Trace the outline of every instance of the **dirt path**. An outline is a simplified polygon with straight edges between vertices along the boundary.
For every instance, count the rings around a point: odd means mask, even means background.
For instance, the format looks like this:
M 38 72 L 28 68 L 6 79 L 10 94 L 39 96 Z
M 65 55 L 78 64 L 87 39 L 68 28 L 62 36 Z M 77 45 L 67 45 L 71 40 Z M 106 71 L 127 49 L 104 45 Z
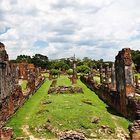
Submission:
M 117 120 L 115 116 L 113 115 L 111 115 L 111 116 L 114 121 L 114 123 L 116 127 L 115 132 L 117 137 L 120 138 L 122 139 L 120 140 L 126 140 L 126 137 L 130 137 L 129 136 L 125 130 L 123 130 L 125 129 L 121 127 L 117 124 Z
M 23 127 L 22 125 L 22 129 L 25 134 L 31 139 L 29 140 L 47 140 L 44 138 L 40 139 L 42 138 L 35 138 L 29 131 L 29 126 L 28 125 L 24 125 Z

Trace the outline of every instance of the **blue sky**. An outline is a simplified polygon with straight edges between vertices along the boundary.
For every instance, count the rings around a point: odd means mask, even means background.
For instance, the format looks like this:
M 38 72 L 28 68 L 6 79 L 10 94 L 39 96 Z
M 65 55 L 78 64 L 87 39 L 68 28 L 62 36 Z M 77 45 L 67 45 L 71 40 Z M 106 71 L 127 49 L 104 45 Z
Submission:
M 140 50 L 140 0 L 1 0 L 0 9 L 0 41 L 4 43 L 11 59 L 14 59 L 18 55 L 22 54 L 33 55 L 36 53 L 40 53 L 46 55 L 51 59 L 66 57 L 71 57 L 74 53 L 78 58 L 89 57 L 94 59 L 98 59 L 102 58 L 106 60 L 113 60 L 117 54 L 119 50 L 123 48 L 130 47 L 131 49 Z

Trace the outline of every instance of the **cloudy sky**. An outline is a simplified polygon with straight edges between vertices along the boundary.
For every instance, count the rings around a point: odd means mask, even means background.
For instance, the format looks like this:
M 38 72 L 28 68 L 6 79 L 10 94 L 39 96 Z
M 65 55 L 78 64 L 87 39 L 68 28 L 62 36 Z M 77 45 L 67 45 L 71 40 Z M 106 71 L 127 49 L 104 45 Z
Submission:
M 102 58 L 106 60 L 114 60 L 114 58 L 120 49 L 128 47 L 140 50 L 140 0 L 0 0 L 0 42 L 3 42 L 6 46 L 8 52 L 11 59 L 16 58 L 17 55 L 22 54 L 33 55 L 36 53 L 40 53 L 46 55 L 51 59 L 55 58 L 70 57 L 75 53 L 77 57 L 82 58 L 86 56 L 94 59 L 98 59 Z

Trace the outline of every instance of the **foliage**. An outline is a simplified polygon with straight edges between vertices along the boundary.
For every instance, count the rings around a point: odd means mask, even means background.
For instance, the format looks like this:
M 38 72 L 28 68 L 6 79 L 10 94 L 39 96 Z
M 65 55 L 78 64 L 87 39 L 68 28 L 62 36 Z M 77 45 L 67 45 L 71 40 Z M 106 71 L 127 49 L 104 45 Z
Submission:
M 26 55 L 21 55 L 17 56 L 16 62 L 20 63 L 21 62 L 26 62 L 31 63 L 32 60 L 30 56 Z
M 138 71 L 140 70 L 140 51 L 138 50 L 134 51 L 136 50 L 132 50 L 132 59 L 133 61 L 136 65 L 137 72 Z
M 60 74 L 60 71 L 56 69 L 51 69 L 50 72 L 51 75 L 55 76 Z
M 64 71 L 69 69 L 71 64 L 70 60 L 68 59 L 63 59 L 65 58 L 58 60 L 57 59 L 55 60 L 50 61 L 50 68 L 53 69 L 60 69 Z
M 85 74 L 89 73 L 90 69 L 87 65 L 80 65 L 82 66 L 77 66 L 77 71 L 80 73 L 84 73 Z
M 12 62 L 20 63 L 23 62 L 33 63 L 35 66 L 40 67 L 43 69 L 47 69 L 45 68 L 49 67 L 49 62 L 48 57 L 40 54 L 36 54 L 32 57 L 31 57 L 27 55 L 21 55 L 17 56 L 16 60 L 12 60 Z
M 70 69 L 72 69 L 73 65 L 72 59 L 70 58 L 64 58 L 52 60 L 49 60 L 47 56 L 40 54 L 35 54 L 34 56 L 22 55 L 17 56 L 17 59 L 15 60 L 11 60 L 11 62 L 18 62 L 16 63 L 22 62 L 26 62 L 35 64 L 35 66 L 40 67 L 43 69 L 58 69 L 62 71 L 66 71 Z M 84 66 L 91 68 L 97 69 L 99 68 L 101 63 L 104 64 L 103 59 L 98 60 L 94 60 L 87 57 L 85 57 L 81 60 L 82 59 L 76 59 L 76 65 L 79 66 L 85 65 L 82 67 L 86 67 Z M 88 71 L 83 71 L 86 73 L 89 71 L 87 70 Z
M 74 74 L 73 73 L 73 71 L 74 70 L 71 69 L 67 70 L 67 74 L 70 75 Z
M 43 69 L 46 69 L 48 65 L 48 57 L 40 54 L 35 54 L 32 58 L 32 62 L 35 66 L 40 67 Z

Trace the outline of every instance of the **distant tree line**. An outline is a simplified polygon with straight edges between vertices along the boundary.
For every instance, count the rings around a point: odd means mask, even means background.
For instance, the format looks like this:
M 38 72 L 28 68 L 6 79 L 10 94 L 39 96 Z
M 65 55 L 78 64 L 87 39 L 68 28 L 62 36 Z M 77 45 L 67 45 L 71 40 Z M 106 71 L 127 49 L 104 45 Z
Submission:
M 11 62 L 18 63 L 25 62 L 29 63 L 33 63 L 35 66 L 40 67 L 43 69 L 46 69 L 49 64 L 49 62 L 48 57 L 40 54 L 35 54 L 35 55 L 31 57 L 32 56 L 25 55 L 21 55 L 17 56 L 16 60 L 11 60 Z
M 61 71 L 67 71 L 68 74 L 72 73 L 73 62 L 71 58 L 64 58 L 52 60 L 49 60 L 47 56 L 40 54 L 35 54 L 34 56 L 22 55 L 17 56 L 16 60 L 11 60 L 12 62 L 17 63 L 24 62 L 33 63 L 35 66 L 40 67 L 43 69 L 53 70 L 52 71 L 52 72 L 57 73 Z M 112 62 L 111 61 L 105 62 L 104 63 L 103 59 L 97 60 L 91 59 L 87 57 L 82 58 L 84 59 L 77 59 L 76 62 L 77 67 L 77 71 L 81 73 L 89 73 L 90 69 L 99 69 L 99 68 L 102 63 L 103 67 L 107 64 L 105 63 L 109 63 L 110 66 Z M 136 51 L 132 50 L 132 58 L 137 70 L 140 70 L 140 51 L 138 50 Z

